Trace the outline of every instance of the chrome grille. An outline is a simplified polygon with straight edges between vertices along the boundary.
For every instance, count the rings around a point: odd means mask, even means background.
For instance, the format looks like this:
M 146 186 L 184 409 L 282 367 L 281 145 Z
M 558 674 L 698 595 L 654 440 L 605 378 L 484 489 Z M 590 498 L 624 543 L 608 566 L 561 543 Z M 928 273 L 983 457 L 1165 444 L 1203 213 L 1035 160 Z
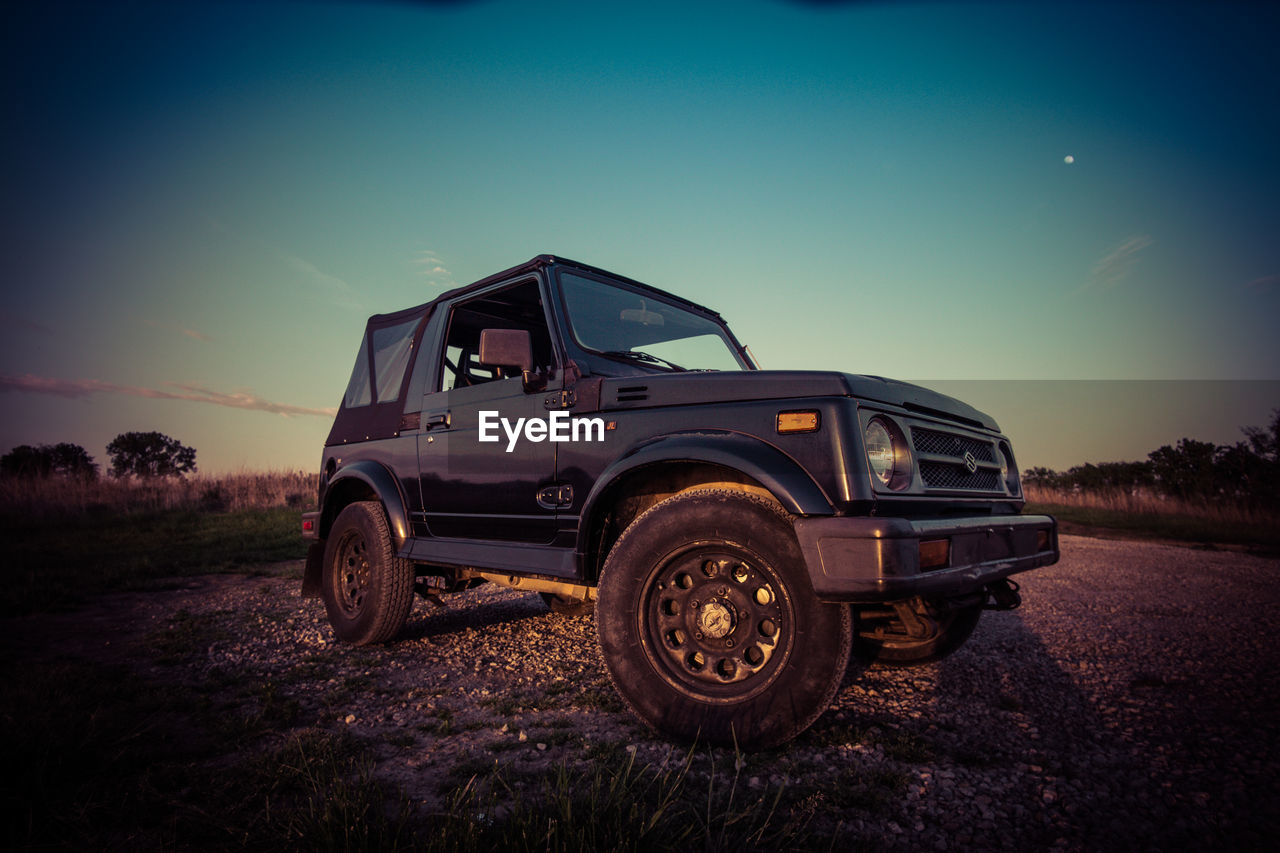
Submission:
M 922 428 L 912 428 L 912 438 L 916 451 L 920 453 L 951 457 L 962 460 L 966 452 L 971 453 L 977 461 L 996 463 L 992 443 L 965 436 Z
M 1000 473 L 998 469 L 999 459 L 994 442 L 967 435 L 922 427 L 912 427 L 911 432 L 913 446 L 918 458 L 921 481 L 927 489 L 936 489 L 999 492 L 1003 491 Z

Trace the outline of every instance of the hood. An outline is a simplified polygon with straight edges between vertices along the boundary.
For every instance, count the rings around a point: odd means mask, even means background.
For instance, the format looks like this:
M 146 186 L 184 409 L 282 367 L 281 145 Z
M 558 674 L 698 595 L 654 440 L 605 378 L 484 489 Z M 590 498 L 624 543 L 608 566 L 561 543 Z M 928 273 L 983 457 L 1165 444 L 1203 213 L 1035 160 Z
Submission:
M 604 379 L 601 383 L 599 405 L 604 410 L 705 403 L 832 396 L 844 396 L 887 404 L 924 415 L 942 418 L 998 432 L 997 424 L 990 416 L 952 397 L 909 383 L 880 377 L 827 371 L 766 371 L 672 373 Z

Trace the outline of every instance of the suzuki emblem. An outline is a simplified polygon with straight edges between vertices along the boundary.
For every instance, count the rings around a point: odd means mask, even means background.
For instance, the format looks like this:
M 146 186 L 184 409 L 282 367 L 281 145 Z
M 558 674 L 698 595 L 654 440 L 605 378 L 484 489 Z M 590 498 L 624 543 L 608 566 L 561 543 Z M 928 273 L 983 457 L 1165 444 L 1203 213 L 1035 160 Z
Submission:
M 977 468 L 977 461 L 971 452 L 966 452 L 963 458 L 966 469 L 971 473 L 975 472 Z

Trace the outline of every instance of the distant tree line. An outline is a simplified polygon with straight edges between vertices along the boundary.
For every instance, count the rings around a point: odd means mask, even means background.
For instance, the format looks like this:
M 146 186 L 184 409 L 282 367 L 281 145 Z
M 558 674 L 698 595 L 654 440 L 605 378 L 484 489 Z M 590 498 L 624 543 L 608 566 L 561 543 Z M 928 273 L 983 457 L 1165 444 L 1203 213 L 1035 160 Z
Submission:
M 1089 463 L 1060 472 L 1042 467 L 1027 468 L 1022 475 L 1025 483 L 1066 491 L 1120 491 L 1129 492 L 1146 491 L 1184 500 L 1228 499 L 1280 507 L 1280 409 L 1276 409 L 1268 427 L 1243 427 L 1246 440 L 1230 445 L 1219 445 L 1182 437 L 1175 446 L 1165 445 L 1150 453 L 1146 461 L 1135 462 Z
M 196 451 L 159 432 L 129 432 L 118 435 L 106 448 L 111 461 L 111 476 L 118 478 L 135 477 L 146 479 L 183 476 L 196 471 Z M 82 446 L 69 443 L 60 443 L 55 445 L 19 446 L 0 457 L 0 476 L 15 478 L 43 478 L 57 476 L 84 481 L 98 480 L 99 466 Z

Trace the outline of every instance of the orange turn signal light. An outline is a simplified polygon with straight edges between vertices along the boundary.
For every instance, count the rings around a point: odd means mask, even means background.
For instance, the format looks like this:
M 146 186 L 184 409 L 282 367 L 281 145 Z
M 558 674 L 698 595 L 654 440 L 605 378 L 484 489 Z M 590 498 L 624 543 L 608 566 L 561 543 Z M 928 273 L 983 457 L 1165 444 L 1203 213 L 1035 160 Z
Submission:
M 1045 551 L 1049 550 L 1049 538 L 1050 540 L 1049 530 L 1045 529 L 1037 530 L 1036 546 L 1038 551 Z
M 945 567 L 949 561 L 949 539 L 944 539 L 921 541 L 919 545 L 919 561 L 921 569 L 928 569 Z
M 813 432 L 819 430 L 819 413 L 813 410 L 805 411 L 782 412 L 777 415 L 777 432 L 781 434 L 794 433 Z

